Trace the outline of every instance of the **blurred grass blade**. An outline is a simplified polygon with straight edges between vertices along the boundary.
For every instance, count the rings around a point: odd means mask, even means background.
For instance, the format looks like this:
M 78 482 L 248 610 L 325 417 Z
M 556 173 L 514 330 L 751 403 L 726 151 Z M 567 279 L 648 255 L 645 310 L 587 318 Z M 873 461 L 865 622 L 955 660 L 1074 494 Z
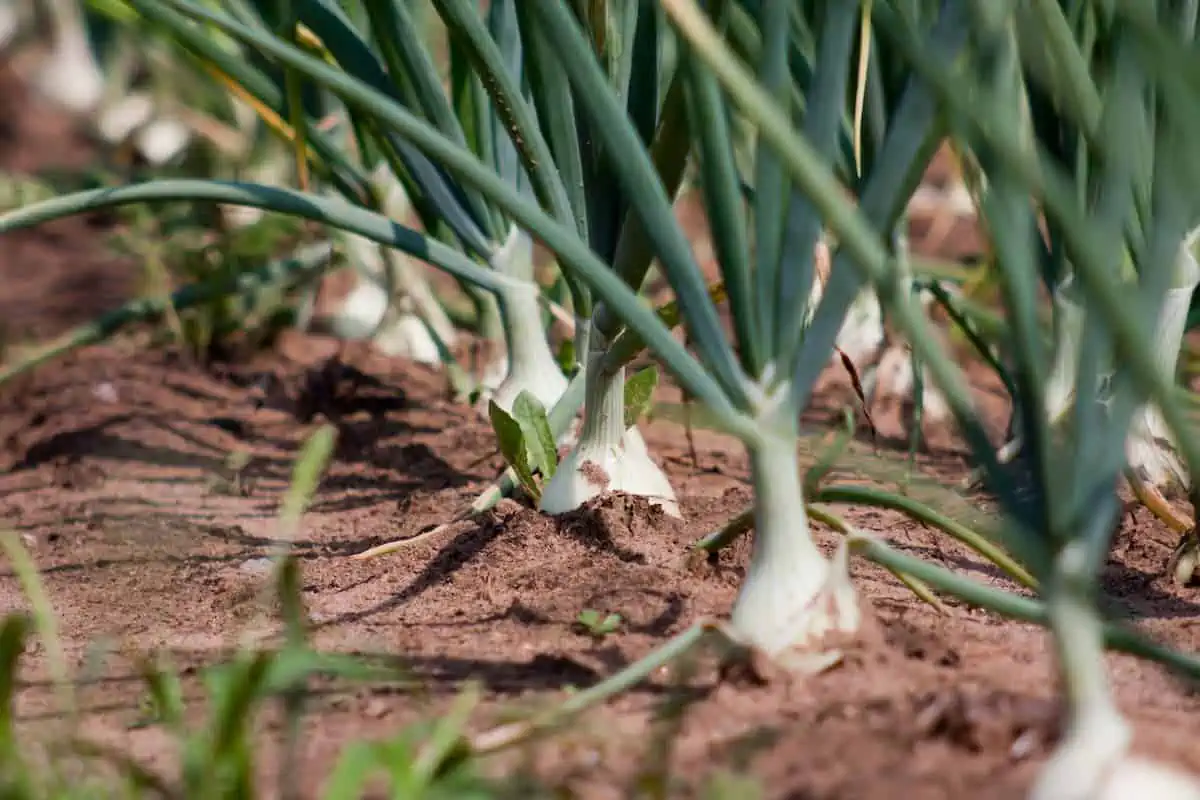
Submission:
M 13 613 L 5 616 L 0 628 L 0 787 L 6 787 L 11 791 L 16 788 L 9 781 L 20 781 L 26 771 L 20 751 L 20 741 L 15 728 L 15 708 L 20 659 L 24 653 L 27 639 L 31 627 L 29 618 L 23 614 Z M 22 785 L 21 790 L 32 791 L 32 786 Z
M 19 535 L 13 531 L 0 530 L 0 547 L 8 559 L 20 586 L 21 591 L 29 605 L 32 622 L 44 649 L 47 668 L 53 682 L 57 701 L 61 712 L 73 725 L 76 721 L 79 705 L 60 633 L 58 621 L 54 608 L 46 592 L 37 567 Z
M 451 762 L 470 754 L 465 733 L 471 715 L 482 701 L 482 691 L 477 683 L 472 682 L 462 689 L 447 712 L 439 719 L 430 735 L 420 748 L 411 766 L 411 776 L 417 787 L 429 787 L 433 785 L 438 774 L 442 773 Z
M 139 670 L 153 704 L 153 711 L 157 722 L 163 724 L 177 737 L 182 738 L 186 737 L 185 716 L 186 706 L 182 684 L 177 673 L 173 669 L 168 657 L 163 655 L 156 658 L 142 658 L 139 662 Z
M 285 536 L 290 538 L 295 535 L 300 519 L 314 498 L 322 478 L 331 460 L 337 440 L 338 430 L 334 425 L 324 424 L 307 438 L 298 455 L 280 511 L 280 522 Z

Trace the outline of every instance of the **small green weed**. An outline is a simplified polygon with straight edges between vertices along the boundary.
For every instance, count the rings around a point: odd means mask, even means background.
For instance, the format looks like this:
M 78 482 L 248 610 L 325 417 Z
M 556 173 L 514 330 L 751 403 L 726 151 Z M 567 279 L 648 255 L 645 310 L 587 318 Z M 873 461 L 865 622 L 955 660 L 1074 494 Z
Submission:
M 624 621 L 620 614 L 614 613 L 605 614 L 595 609 L 586 609 L 580 612 L 576 620 L 576 625 L 593 638 L 600 639 L 617 631 Z

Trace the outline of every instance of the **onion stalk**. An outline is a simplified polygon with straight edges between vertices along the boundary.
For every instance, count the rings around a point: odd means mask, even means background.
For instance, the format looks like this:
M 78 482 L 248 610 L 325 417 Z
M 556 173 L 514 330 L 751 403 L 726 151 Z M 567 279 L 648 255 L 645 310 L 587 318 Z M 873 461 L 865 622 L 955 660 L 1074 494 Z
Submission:
M 676 496 L 664 472 L 652 459 L 636 425 L 627 427 L 625 423 L 625 368 L 606 369 L 607 340 L 600 331 L 593 331 L 590 338 L 591 353 L 587 359 L 585 393 L 585 414 L 578 441 L 562 461 L 543 491 L 540 503 L 541 510 L 555 515 L 574 510 L 603 492 L 616 492 L 644 497 L 672 517 L 681 517 Z
M 1126 447 L 1128 465 L 1142 480 L 1167 495 L 1185 493 L 1191 489 L 1191 477 L 1175 446 L 1174 439 L 1157 404 L 1145 402 L 1134 414 Z M 1153 332 L 1153 350 L 1157 366 L 1165 375 L 1175 376 L 1190 304 L 1200 280 L 1200 267 L 1195 254 L 1196 241 L 1200 236 L 1200 228 L 1196 228 L 1183 242 L 1176 260 L 1171 282 Z
M 1147 402 L 1139 406 L 1133 415 L 1126 445 L 1127 464 L 1143 483 L 1166 496 L 1184 494 L 1191 489 L 1191 476 L 1177 450 L 1171 433 L 1158 404 Z M 1076 396 L 1080 350 L 1084 329 L 1084 313 L 1073 284 L 1075 278 L 1069 274 L 1054 288 L 1054 359 L 1044 395 L 1045 412 L 1051 424 L 1056 425 L 1067 416 Z M 1170 283 L 1161 310 L 1154 323 L 1152 340 L 1155 367 L 1173 378 L 1182 346 L 1189 306 L 1200 281 L 1200 264 L 1194 254 L 1200 228 L 1195 228 L 1181 244 L 1174 265 Z M 1004 455 L 1009 456 L 1021 445 L 1019 436 L 1006 446 Z
M 1105 669 L 1103 625 L 1095 609 L 1093 593 L 1094 574 L 1083 540 L 1068 544 L 1058 556 L 1053 585 L 1047 588 L 1047 615 L 1055 636 L 1068 707 L 1064 738 L 1036 778 L 1028 800 L 1121 800 L 1125 798 L 1152 797 L 1164 800 L 1194 800 L 1200 797 L 1200 780 L 1186 772 L 1143 757 L 1131 755 L 1132 730 L 1114 702 Z
M 409 358 L 419 363 L 435 366 L 442 364 L 442 347 L 452 346 L 455 340 L 455 329 L 418 266 L 396 250 L 381 246 L 361 236 L 349 234 L 344 236 L 348 256 L 356 271 L 356 282 L 339 307 L 328 320 L 313 320 L 318 328 L 327 327 L 335 336 L 347 340 L 369 340 L 384 355 Z M 392 219 L 405 220 L 411 207 L 407 196 L 386 165 L 381 165 L 374 174 L 374 184 L 377 194 L 381 196 L 385 213 Z
M 756 490 L 754 547 L 746 576 L 732 610 L 732 625 L 740 637 L 766 654 L 802 671 L 815 671 L 833 662 L 837 654 L 823 650 L 824 637 L 833 634 L 853 634 L 858 630 L 861 614 L 849 574 L 848 555 L 844 543 L 832 561 L 826 561 L 811 537 L 797 458 L 795 435 L 780 432 L 750 446 L 751 476 Z
M 511 284 L 497 293 L 504 329 L 505 351 L 492 362 L 494 372 L 503 364 L 504 378 L 493 391 L 484 393 L 485 403 L 489 399 L 511 414 L 513 404 L 521 391 L 529 391 L 546 409 L 554 406 L 565 391 L 568 383 L 550 349 L 542 324 L 542 311 L 540 301 L 540 288 L 534 279 L 533 260 L 533 240 L 528 233 L 513 225 L 506 240 L 492 258 L 492 268 L 511 279 Z

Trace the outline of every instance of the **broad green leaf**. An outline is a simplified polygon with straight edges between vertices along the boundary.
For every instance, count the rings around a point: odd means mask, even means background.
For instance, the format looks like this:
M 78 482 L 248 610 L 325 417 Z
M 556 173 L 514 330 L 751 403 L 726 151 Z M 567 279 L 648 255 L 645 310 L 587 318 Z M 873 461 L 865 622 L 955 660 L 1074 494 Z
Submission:
M 546 410 L 537 398 L 527 391 L 521 391 L 513 404 L 513 416 L 521 428 L 532 466 L 541 472 L 544 481 L 548 481 L 553 475 L 557 467 L 557 449 L 555 439 L 550 427 Z
M 569 376 L 575 368 L 576 362 L 576 351 L 573 340 L 569 339 L 564 339 L 560 345 L 555 359 L 562 371 Z
M 626 429 L 632 427 L 652 406 L 654 393 L 659 377 L 657 368 L 652 365 L 639 371 L 627 380 L 624 389 L 624 406 L 625 410 L 624 425 Z
M 501 454 L 516 473 L 521 485 L 536 499 L 540 499 L 540 488 L 535 481 L 532 473 L 525 436 L 520 424 L 512 416 L 493 401 L 489 401 L 488 412 Z

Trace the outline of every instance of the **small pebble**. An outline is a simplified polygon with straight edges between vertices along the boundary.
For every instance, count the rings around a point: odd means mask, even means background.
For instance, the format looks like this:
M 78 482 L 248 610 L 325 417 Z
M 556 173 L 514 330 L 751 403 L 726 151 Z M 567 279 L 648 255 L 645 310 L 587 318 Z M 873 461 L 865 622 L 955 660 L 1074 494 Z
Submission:
M 101 402 L 113 404 L 119 401 L 119 396 L 117 391 L 111 382 L 102 382 L 94 386 L 92 390 L 93 396 Z
M 250 559 L 242 563 L 239 568 L 242 572 L 255 575 L 265 575 L 271 571 L 273 563 L 270 558 L 263 557 Z

